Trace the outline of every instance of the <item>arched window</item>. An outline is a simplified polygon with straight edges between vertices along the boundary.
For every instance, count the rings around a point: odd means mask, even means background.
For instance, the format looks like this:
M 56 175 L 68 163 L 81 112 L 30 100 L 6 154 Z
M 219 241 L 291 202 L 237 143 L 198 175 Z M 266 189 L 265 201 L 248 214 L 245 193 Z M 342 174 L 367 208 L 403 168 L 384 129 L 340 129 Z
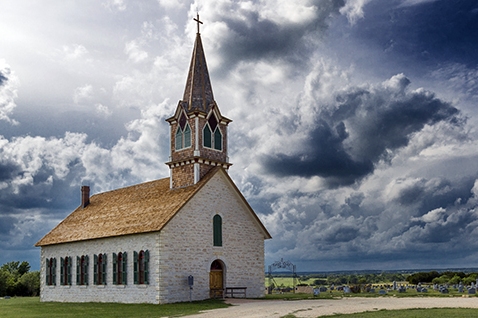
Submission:
M 190 126 L 186 122 L 184 129 L 181 128 L 181 126 L 178 126 L 175 136 L 175 149 L 178 150 L 191 147 L 191 130 Z
M 219 127 L 217 127 L 214 133 L 214 149 L 218 150 L 222 150 L 222 135 L 220 131 Z
M 214 114 L 212 114 L 209 118 L 206 124 L 203 129 L 203 146 L 209 148 L 221 151 L 222 149 L 222 134 L 220 130 L 218 122 Z
M 222 246 L 222 219 L 220 215 L 216 214 L 213 218 L 213 245 L 216 246 Z
M 203 141 L 204 147 L 206 147 L 211 148 L 212 144 L 212 135 L 210 127 L 206 124 L 203 130 Z
M 46 285 L 56 285 L 56 258 L 52 258 L 48 259 L 47 257 L 46 262 Z
M 126 285 L 127 283 L 127 253 L 125 252 L 121 252 L 117 254 L 113 253 L 113 284 L 120 285 Z
M 77 256 L 76 275 L 76 284 L 79 285 L 88 285 L 88 257 L 87 255 L 83 255 L 80 257 Z
M 175 136 L 175 149 L 178 150 L 183 148 L 182 145 L 182 141 L 183 133 L 180 127 L 178 126 Z
M 94 258 L 94 284 L 97 285 L 106 285 L 106 273 L 107 258 L 106 254 L 102 254 L 96 255 L 95 253 Z
M 184 148 L 188 148 L 191 147 L 191 130 L 189 124 L 186 124 L 183 135 L 184 139 Z
M 144 251 L 142 249 L 139 253 L 135 252 L 134 253 L 134 283 L 137 284 L 148 284 L 149 282 L 149 252 L 148 250 Z
M 66 256 L 68 257 L 62 258 L 60 258 L 60 275 L 61 273 L 60 280 L 60 284 L 63 285 L 71 285 L 71 257 Z

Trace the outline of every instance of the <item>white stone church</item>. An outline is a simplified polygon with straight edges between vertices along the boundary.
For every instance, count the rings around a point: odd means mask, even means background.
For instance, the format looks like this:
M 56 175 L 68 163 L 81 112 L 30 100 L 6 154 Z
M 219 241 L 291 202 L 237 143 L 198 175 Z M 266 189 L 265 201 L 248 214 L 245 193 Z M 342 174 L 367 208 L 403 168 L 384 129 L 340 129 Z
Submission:
M 230 166 L 227 150 L 227 126 L 232 121 L 221 114 L 214 98 L 200 35 L 198 29 L 184 94 L 174 115 L 169 119 L 171 139 L 170 172 L 170 177 L 93 195 L 87 185 L 82 187 L 81 205 L 39 241 L 36 245 L 41 247 L 41 301 L 149 303 L 159 304 L 228 296 L 231 292 L 249 297 L 260 297 L 264 295 L 264 240 L 272 238 L 266 229 L 227 173 Z

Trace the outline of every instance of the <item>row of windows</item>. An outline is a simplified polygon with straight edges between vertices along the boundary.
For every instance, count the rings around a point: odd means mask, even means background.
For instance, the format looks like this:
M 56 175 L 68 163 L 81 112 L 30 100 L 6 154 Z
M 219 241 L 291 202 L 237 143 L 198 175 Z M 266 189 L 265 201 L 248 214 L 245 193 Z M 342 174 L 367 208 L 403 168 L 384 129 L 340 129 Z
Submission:
M 203 129 L 203 147 L 210 148 L 221 151 L 222 149 L 222 134 L 218 125 L 216 117 L 212 114 Z M 175 149 L 178 150 L 191 147 L 191 129 L 188 123 L 185 122 L 186 120 L 183 113 L 175 134 Z
M 149 284 L 149 250 L 144 251 L 142 250 L 139 252 L 133 251 L 134 284 Z M 112 280 L 114 285 L 127 285 L 127 252 L 112 253 Z M 107 253 L 94 255 L 92 267 L 93 267 L 93 283 L 96 285 L 106 285 L 107 273 Z M 76 285 L 88 285 L 89 279 L 89 259 L 88 255 L 76 256 Z M 60 285 L 72 285 L 72 257 L 68 256 L 64 258 L 61 256 L 59 265 L 60 269 Z M 56 285 L 57 263 L 57 258 L 46 258 L 46 285 Z

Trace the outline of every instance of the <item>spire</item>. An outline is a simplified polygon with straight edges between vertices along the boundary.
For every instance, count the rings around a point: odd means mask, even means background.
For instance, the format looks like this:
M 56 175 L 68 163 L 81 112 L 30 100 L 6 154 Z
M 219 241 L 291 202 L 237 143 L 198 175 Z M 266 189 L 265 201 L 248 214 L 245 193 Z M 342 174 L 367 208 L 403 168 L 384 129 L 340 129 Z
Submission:
M 182 106 L 187 113 L 194 111 L 200 111 L 208 113 L 213 105 L 215 104 L 213 94 L 212 88 L 208 71 L 205 56 L 199 31 L 199 25 L 203 23 L 199 19 L 199 15 L 197 15 L 197 19 L 193 19 L 197 22 L 197 32 L 186 85 L 183 98 L 181 102 Z

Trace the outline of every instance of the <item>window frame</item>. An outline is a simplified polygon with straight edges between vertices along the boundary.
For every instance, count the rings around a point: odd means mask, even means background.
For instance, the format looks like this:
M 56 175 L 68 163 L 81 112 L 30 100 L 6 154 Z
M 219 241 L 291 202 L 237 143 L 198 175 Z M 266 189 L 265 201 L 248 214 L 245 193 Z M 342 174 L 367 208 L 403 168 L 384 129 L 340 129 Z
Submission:
M 67 256 L 64 258 L 60 257 L 60 285 L 65 286 L 71 285 L 71 257 Z
M 117 254 L 113 253 L 113 284 L 116 285 L 127 285 L 127 252 L 120 252 Z
M 215 214 L 213 218 L 213 246 L 217 247 L 221 247 L 223 246 L 222 233 L 222 218 L 219 214 Z
M 80 255 L 82 256 L 77 256 L 76 261 L 77 261 L 76 268 L 76 284 L 79 285 L 88 285 L 89 278 L 88 273 L 89 258 L 88 255 Z
M 149 284 L 149 251 L 147 250 L 142 250 L 139 252 L 134 251 L 134 284 L 142 284 L 146 285 Z
M 46 285 L 49 286 L 55 286 L 56 284 L 56 258 L 46 258 Z
M 183 130 L 180 125 L 178 125 L 176 130 L 175 137 L 175 150 L 177 151 L 189 148 L 192 146 L 192 140 L 191 136 L 192 134 L 192 130 L 188 122 L 186 124 Z
M 107 255 L 108 254 L 104 253 L 97 254 L 99 255 L 94 254 L 94 285 L 106 285 L 107 271 Z

